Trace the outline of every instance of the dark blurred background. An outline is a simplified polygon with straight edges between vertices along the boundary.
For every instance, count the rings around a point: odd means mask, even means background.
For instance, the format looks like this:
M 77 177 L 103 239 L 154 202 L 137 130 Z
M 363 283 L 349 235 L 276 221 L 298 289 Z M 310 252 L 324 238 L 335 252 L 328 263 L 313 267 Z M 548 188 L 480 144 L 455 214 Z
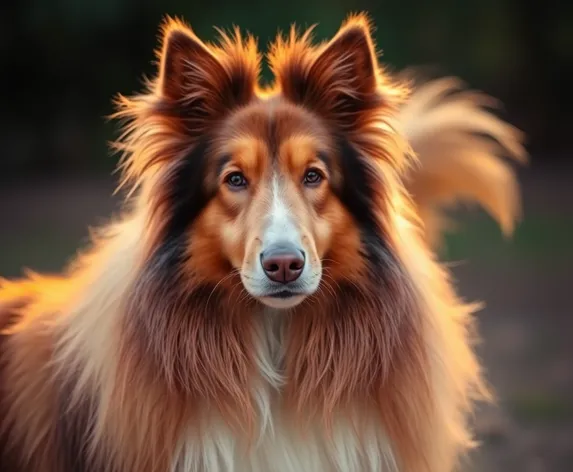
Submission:
M 375 21 L 378 47 L 384 51 L 383 60 L 397 70 L 417 65 L 433 75 L 453 74 L 502 100 L 504 117 L 526 132 L 532 165 L 518 171 L 523 184 L 524 218 L 513 238 L 507 241 L 483 212 L 465 212 L 463 224 L 447 238 L 442 257 L 451 262 L 463 296 L 488 302 L 478 317 L 484 342 L 480 350 L 499 398 L 499 407 L 485 409 L 476 415 L 476 425 L 483 447 L 464 470 L 487 470 L 491 472 L 569 472 L 573 466 L 573 161 L 573 2 L 550 0 L 441 0 L 427 1 L 290 0 L 285 3 L 233 0 L 143 2 L 138 0 L 18 0 L 0 5 L 0 56 L 2 74 L 0 96 L 0 276 L 18 276 L 24 266 L 43 271 L 57 271 L 87 239 L 89 225 L 98 225 L 114 211 L 118 200 L 111 197 L 117 178 L 111 174 L 117 159 L 106 146 L 117 134 L 117 127 L 103 118 L 112 112 L 111 99 L 117 92 L 128 94 L 140 90 L 143 74 L 152 74 L 158 27 L 164 14 L 183 16 L 203 39 L 215 39 L 213 25 L 228 27 L 236 24 L 258 36 L 262 50 L 281 28 L 284 32 L 293 21 L 304 27 L 318 22 L 317 37 L 331 36 L 348 13 L 367 10 Z

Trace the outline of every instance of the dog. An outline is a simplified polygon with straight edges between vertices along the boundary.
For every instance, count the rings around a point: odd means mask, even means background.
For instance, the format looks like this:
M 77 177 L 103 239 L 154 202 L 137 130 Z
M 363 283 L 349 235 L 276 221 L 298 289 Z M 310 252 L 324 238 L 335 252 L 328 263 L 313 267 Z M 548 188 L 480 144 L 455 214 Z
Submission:
M 487 110 L 492 100 L 449 77 L 418 84 L 387 71 L 379 63 L 367 16 L 358 15 L 348 18 L 333 38 L 321 44 L 313 43 L 311 30 L 279 35 L 267 55 L 275 82 L 266 88 L 259 84 L 260 55 L 254 37 L 222 32 L 218 44 L 203 43 L 182 20 L 168 18 L 163 25 L 157 75 L 140 95 L 118 98 L 116 115 L 125 130 L 115 146 L 123 153 L 121 185 L 128 190 L 123 213 L 95 234 L 93 244 L 59 276 L 26 275 L 22 280 L 3 281 L 0 290 L 0 433 L 0 469 L 4 471 L 82 472 L 328 472 L 449 472 L 474 443 L 467 419 L 476 401 L 489 399 L 489 392 L 473 349 L 476 338 L 472 315 L 478 305 L 464 303 L 456 294 L 447 269 L 436 259 L 448 207 L 459 201 L 480 203 L 509 234 L 520 212 L 519 188 L 512 166 L 501 157 L 525 161 L 522 133 Z

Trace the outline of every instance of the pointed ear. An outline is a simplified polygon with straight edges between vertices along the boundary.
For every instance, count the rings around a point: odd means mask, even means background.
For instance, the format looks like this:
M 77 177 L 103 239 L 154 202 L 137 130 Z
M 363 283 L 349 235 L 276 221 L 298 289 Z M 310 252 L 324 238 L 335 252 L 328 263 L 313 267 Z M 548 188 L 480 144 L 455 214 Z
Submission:
M 358 16 L 348 20 L 331 41 L 318 48 L 313 48 L 309 43 L 310 35 L 308 31 L 301 39 L 296 39 L 292 33 L 289 42 L 278 40 L 273 47 L 270 59 L 282 92 L 288 99 L 311 108 L 346 128 L 357 126 L 363 114 L 386 105 L 392 105 L 396 91 L 386 84 L 379 67 L 368 21 L 364 16 Z
M 168 19 L 163 28 L 163 38 L 160 56 L 160 67 L 158 84 L 158 92 L 160 96 L 170 102 L 179 106 L 183 115 L 195 114 L 204 118 L 214 117 L 235 106 L 243 104 L 253 97 L 258 78 L 259 60 L 255 40 L 250 37 L 243 41 L 237 29 L 233 38 L 221 33 L 220 45 L 215 46 L 204 44 L 189 28 L 179 21 Z
M 334 95 L 330 98 L 362 100 L 367 99 L 376 92 L 377 84 L 376 74 L 378 66 L 375 52 L 367 25 L 361 22 L 355 22 L 343 27 L 331 41 L 320 51 L 309 72 L 309 85 L 318 88 L 313 92 L 319 92 L 318 86 L 326 87 L 323 92 L 328 92 Z
M 222 67 L 209 49 L 194 35 L 192 31 L 177 23 L 169 23 L 164 29 L 162 50 L 160 54 L 160 81 L 159 85 L 161 94 L 166 98 L 174 100 L 184 99 L 186 95 L 193 91 L 209 85 L 206 81 L 211 76 L 217 76 L 223 73 Z

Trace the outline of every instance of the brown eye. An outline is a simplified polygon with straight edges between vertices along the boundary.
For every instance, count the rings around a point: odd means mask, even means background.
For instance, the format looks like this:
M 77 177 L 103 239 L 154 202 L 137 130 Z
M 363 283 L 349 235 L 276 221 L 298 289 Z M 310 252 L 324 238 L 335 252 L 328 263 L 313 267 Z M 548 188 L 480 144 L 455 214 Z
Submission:
M 238 172 L 233 172 L 228 175 L 225 181 L 228 186 L 233 190 L 239 190 L 243 189 L 247 187 L 247 181 L 243 173 L 236 171 Z
M 323 176 L 321 172 L 319 170 L 315 169 L 309 169 L 305 174 L 303 181 L 304 185 L 309 186 L 309 187 L 316 186 L 323 180 Z

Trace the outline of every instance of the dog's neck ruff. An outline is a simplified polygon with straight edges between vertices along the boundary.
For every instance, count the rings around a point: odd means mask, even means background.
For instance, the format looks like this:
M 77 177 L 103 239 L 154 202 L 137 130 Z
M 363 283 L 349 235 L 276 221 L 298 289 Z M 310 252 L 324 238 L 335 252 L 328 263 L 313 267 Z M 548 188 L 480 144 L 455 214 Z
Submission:
M 193 431 L 194 425 L 189 425 L 190 430 L 182 435 L 173 460 L 172 472 L 328 472 L 332 471 L 349 472 L 393 472 L 398 470 L 390 442 L 378 421 L 364 417 L 341 416 L 333 419 L 331 427 L 328 432 L 322 424 L 310 424 L 302 431 L 294 425 L 288 413 L 280 407 L 284 379 L 285 333 L 290 314 L 284 311 L 264 307 L 256 316 L 255 351 L 259 382 L 253 386 L 258 410 L 258 421 L 254 444 L 247 444 L 244 438 L 237 435 L 217 416 L 208 417 L 199 436 Z M 359 428 L 355 427 L 354 421 L 361 423 Z

